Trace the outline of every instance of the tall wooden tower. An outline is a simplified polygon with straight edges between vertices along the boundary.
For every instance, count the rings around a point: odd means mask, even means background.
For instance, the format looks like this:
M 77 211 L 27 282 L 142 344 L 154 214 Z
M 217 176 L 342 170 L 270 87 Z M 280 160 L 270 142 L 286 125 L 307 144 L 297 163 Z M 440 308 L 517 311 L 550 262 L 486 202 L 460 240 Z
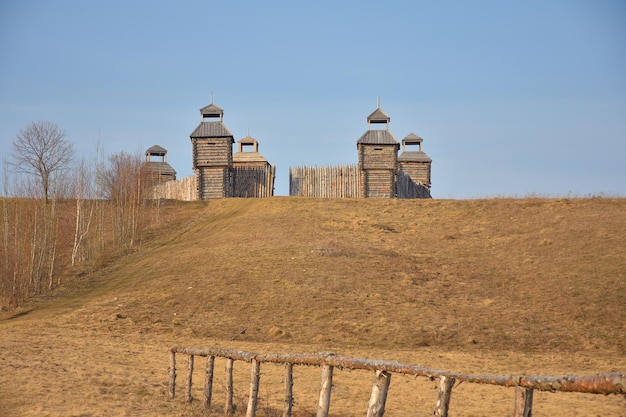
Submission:
M 212 103 L 201 109 L 201 122 L 191 135 L 193 158 L 193 168 L 196 174 L 198 198 L 202 200 L 207 199 L 231 197 L 233 192 L 232 175 L 233 158 L 232 149 L 234 138 L 232 134 L 223 123 L 223 110 Z
M 389 130 L 390 117 L 379 107 L 367 117 L 368 129 L 357 141 L 358 161 L 358 166 L 361 172 L 360 194 L 365 197 L 384 198 L 395 198 L 395 177 L 397 165 L 397 154 L 400 144 Z M 377 125 L 384 124 L 384 129 L 373 129 L 372 124 Z

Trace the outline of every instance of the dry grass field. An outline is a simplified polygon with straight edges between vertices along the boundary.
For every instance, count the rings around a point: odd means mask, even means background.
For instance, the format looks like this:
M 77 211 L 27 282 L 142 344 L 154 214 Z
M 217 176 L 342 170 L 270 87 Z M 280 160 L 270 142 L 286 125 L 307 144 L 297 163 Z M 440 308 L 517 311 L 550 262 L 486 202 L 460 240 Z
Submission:
M 64 287 L 15 311 L 0 312 L 0 416 L 190 416 L 219 415 L 223 406 L 223 362 L 217 360 L 213 410 L 201 410 L 202 362 L 198 361 L 194 390 L 195 402 L 186 406 L 182 394 L 172 401 L 167 398 L 169 350 L 172 346 L 233 348 L 265 353 L 332 352 L 342 355 L 389 360 L 469 373 L 501 375 L 586 374 L 626 371 L 626 199 L 599 198 L 579 199 L 391 200 L 329 200 L 279 197 L 261 200 L 233 199 L 191 203 L 167 202 L 161 213 L 166 225 L 152 230 L 139 249 L 94 272 L 70 271 Z M 626 416 L 626 397 L 536 392 L 533 416 Z M 450 416 L 511 416 L 514 390 L 465 383 L 453 389 Z M 432 416 L 437 393 L 434 381 L 393 375 L 387 405 L 387 416 Z M 330 415 L 350 416 L 365 415 L 373 376 L 369 372 L 336 370 Z M 308 416 L 315 414 L 319 383 L 319 368 L 294 368 L 295 415 Z M 274 416 L 281 407 L 282 367 L 267 365 L 262 368 L 259 416 Z M 247 364 L 235 363 L 235 394 L 239 414 L 245 407 L 249 375 Z M 179 357 L 179 393 L 183 392 L 186 359 Z

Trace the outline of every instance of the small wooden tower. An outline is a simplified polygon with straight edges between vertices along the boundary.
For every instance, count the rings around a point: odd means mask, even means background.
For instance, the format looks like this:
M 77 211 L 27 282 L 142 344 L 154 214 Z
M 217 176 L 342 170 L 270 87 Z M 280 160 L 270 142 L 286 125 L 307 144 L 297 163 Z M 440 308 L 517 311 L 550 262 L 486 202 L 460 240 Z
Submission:
M 430 157 L 422 151 L 422 145 L 423 139 L 412 132 L 402 140 L 402 152 L 398 158 L 398 170 L 410 176 L 413 181 L 420 183 L 430 190 L 431 187 L 431 167 L 432 161 Z
M 241 139 L 237 142 L 238 146 L 238 152 L 233 155 L 233 167 L 263 167 L 271 165 L 258 151 L 258 141 L 250 136 Z
M 167 162 L 167 150 L 158 145 L 155 145 L 146 150 L 145 157 L 146 155 L 146 161 L 142 168 L 142 173 L 145 175 L 146 179 L 150 185 L 156 185 L 164 182 L 176 180 L 176 171 Z
M 273 197 L 275 174 L 275 167 L 270 164 L 258 151 L 258 141 L 248 135 L 248 136 L 238 141 L 238 151 L 233 156 L 233 197 L 256 198 Z
M 368 129 L 357 141 L 358 161 L 358 166 L 361 172 L 360 194 L 365 197 L 384 198 L 395 198 L 395 176 L 397 165 L 397 154 L 400 144 L 389 130 L 390 117 L 379 107 L 367 117 Z M 385 124 L 384 129 L 373 129 L 372 124 L 376 125 Z
M 233 135 L 223 123 L 223 110 L 212 103 L 200 110 L 201 116 L 201 122 L 191 135 L 193 158 L 193 168 L 196 174 L 198 198 L 202 200 L 206 199 L 232 197 L 232 166 L 233 162 L 232 147 L 234 143 Z

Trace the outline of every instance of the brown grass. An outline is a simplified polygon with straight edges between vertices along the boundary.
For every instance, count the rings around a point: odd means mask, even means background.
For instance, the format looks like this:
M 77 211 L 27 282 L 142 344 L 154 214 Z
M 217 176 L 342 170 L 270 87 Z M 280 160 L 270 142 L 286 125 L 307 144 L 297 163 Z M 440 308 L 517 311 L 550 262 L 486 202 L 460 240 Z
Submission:
M 173 345 L 198 347 L 212 345 L 264 352 L 302 352 L 325 351 L 480 374 L 588 374 L 626 370 L 626 199 L 581 199 L 394 200 L 272 198 L 263 200 L 233 199 L 199 203 L 169 203 L 161 213 L 170 223 L 152 233 L 140 250 L 65 286 L 53 295 L 0 317 L 0 416 L 203 415 L 197 400 L 191 407 L 184 404 L 181 395 L 173 401 L 166 399 L 168 350 Z M 626 415 L 624 397 L 569 394 L 536 393 L 534 415 Z M 453 390 L 452 416 L 511 415 L 513 392 L 509 389 L 463 384 Z M 436 397 L 434 382 L 393 375 L 386 415 L 431 415 Z M 372 374 L 343 370 L 335 374 L 331 411 L 335 415 L 364 415 Z M 319 381 L 318 368 L 296 368 L 296 409 L 302 416 L 314 412 Z M 269 415 L 281 406 L 281 369 L 268 365 L 262 368 L 260 415 Z M 237 363 L 239 409 L 245 408 L 248 369 Z M 220 383 L 222 364 L 217 364 L 215 404 L 223 404 Z M 195 397 L 200 398 L 202 364 L 198 366 Z

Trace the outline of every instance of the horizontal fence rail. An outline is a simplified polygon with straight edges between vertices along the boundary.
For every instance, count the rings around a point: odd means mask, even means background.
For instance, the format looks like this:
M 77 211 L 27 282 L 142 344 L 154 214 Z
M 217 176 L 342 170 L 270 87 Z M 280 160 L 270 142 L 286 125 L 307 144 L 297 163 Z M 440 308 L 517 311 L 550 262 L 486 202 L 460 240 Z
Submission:
M 205 380 L 204 407 L 209 408 L 211 401 L 214 358 L 219 357 L 229 360 L 226 368 L 227 394 L 225 412 L 229 413 L 233 411 L 232 396 L 233 391 L 232 372 L 234 361 L 243 361 L 251 364 L 251 380 L 247 416 L 254 417 L 256 412 L 257 397 L 259 389 L 260 363 L 285 364 L 285 405 L 283 416 L 291 416 L 292 402 L 292 369 L 294 365 L 317 366 L 323 368 L 317 417 L 327 417 L 329 410 L 333 368 L 376 371 L 367 416 L 383 416 L 386 398 L 392 373 L 425 377 L 439 380 L 439 392 L 434 415 L 442 417 L 447 415 L 452 389 L 455 383 L 465 382 L 515 388 L 514 417 L 531 416 L 532 410 L 533 390 L 556 392 L 572 392 L 592 394 L 626 394 L 626 375 L 619 373 L 603 374 L 584 376 L 479 376 L 432 369 L 420 366 L 380 360 L 371 360 L 341 356 L 330 353 L 281 354 L 273 353 L 265 354 L 213 347 L 199 348 L 173 347 L 170 351 L 170 372 L 169 397 L 174 399 L 176 390 L 176 354 L 187 355 L 189 359 L 185 401 L 191 402 L 191 392 L 194 356 L 207 357 Z

